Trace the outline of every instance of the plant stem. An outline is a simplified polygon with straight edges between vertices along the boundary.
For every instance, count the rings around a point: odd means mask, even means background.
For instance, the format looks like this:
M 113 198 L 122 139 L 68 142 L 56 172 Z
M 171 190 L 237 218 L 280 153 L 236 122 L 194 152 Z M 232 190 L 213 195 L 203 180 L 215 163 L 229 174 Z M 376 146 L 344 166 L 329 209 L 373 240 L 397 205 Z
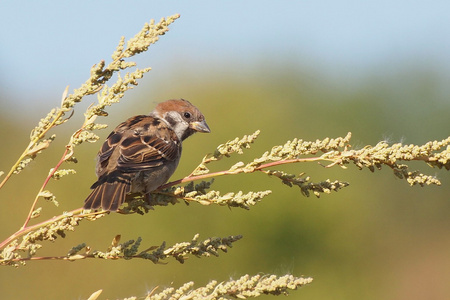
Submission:
M 44 182 L 35 198 L 35 199 L 30 209 L 27 217 L 24 223 L 20 229 L 24 229 L 28 224 L 31 219 L 33 213 L 37 204 L 38 198 L 39 200 L 40 195 L 54 174 L 65 160 L 66 155 L 69 151 L 69 147 L 67 146 L 66 145 L 66 149 L 62 156 L 60 160 L 47 177 Z
M 48 131 L 53 127 L 55 126 L 56 122 L 62 118 L 64 114 L 64 111 L 60 110 L 56 116 L 50 124 L 36 137 L 31 141 L 14 165 L 12 167 L 8 173 L 0 184 L 0 190 L 12 175 L 22 161 L 28 154 L 29 152 L 38 141 L 43 138 Z
M 27 227 L 23 227 L 19 230 L 0 243 L 0 249 L 2 249 L 14 240 L 32 231 L 48 225 L 52 223 L 56 222 L 68 217 L 75 217 L 82 218 L 84 217 L 98 215 L 108 213 L 103 211 L 85 214 L 81 214 L 84 208 L 77 208 L 65 214 L 58 215 L 51 218 L 45 221 Z
M 232 171 L 226 170 L 228 171 L 221 171 L 204 174 L 200 175 L 192 176 L 190 175 L 181 179 L 170 182 L 161 186 L 156 190 L 161 190 L 170 187 L 183 183 L 215 177 L 225 175 L 230 175 L 244 173 L 246 172 L 245 166 L 244 168 L 239 168 Z M 286 160 L 276 161 L 264 164 L 262 164 L 254 169 L 256 171 L 260 171 L 266 168 L 285 164 L 301 162 L 312 162 L 317 161 L 328 160 L 321 157 L 312 157 L 308 158 L 302 158 Z

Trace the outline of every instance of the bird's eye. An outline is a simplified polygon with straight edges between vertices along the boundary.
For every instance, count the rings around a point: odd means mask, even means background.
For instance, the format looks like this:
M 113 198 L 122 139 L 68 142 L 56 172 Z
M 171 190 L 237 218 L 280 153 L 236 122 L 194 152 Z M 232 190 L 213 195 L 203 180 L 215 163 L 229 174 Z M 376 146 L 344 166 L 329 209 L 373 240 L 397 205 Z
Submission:
M 188 119 L 192 116 L 191 115 L 189 112 L 184 112 L 184 117 Z

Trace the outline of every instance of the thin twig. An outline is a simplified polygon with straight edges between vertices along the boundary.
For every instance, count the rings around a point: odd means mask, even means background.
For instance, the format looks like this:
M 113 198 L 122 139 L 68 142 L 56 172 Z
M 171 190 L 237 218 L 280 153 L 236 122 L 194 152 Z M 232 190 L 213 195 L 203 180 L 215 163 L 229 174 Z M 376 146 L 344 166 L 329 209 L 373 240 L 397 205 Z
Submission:
M 204 174 L 192 176 L 190 175 L 181 179 L 170 182 L 163 185 L 159 187 L 156 191 L 158 191 L 180 184 L 184 183 L 198 180 L 202 180 L 214 177 L 226 175 L 232 175 L 236 174 L 245 173 L 245 168 L 239 168 L 232 171 L 221 171 Z M 261 165 L 255 168 L 255 171 L 259 171 L 267 168 L 285 164 L 301 162 L 312 162 L 326 160 L 328 161 L 330 159 L 325 159 L 321 157 L 310 157 L 308 158 L 302 158 L 286 160 L 272 162 Z

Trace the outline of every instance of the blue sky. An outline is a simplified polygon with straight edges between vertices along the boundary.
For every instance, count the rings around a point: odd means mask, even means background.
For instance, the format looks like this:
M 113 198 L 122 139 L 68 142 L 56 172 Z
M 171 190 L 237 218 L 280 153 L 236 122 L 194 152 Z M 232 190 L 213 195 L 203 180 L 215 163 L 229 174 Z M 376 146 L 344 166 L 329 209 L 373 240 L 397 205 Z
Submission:
M 398 65 L 418 64 L 437 70 L 446 76 L 450 75 L 450 2 L 446 1 L 368 1 L 116 1 L 3 1 L 0 5 L 2 16 L 0 23 L 1 44 L 0 51 L 0 91 L 12 101 L 19 103 L 45 97 L 53 98 L 61 93 L 66 85 L 75 88 L 87 78 L 89 67 L 103 58 L 108 59 L 121 36 L 131 37 L 150 19 L 181 13 L 181 18 L 172 27 L 170 32 L 157 43 L 150 52 L 143 55 L 144 66 L 150 65 L 154 72 L 176 72 L 177 66 L 186 65 L 193 73 L 206 67 L 219 69 L 226 65 L 230 72 L 237 71 L 265 61 L 271 65 L 288 61 L 310 64 L 333 76 L 345 75 L 355 79 L 364 74 Z

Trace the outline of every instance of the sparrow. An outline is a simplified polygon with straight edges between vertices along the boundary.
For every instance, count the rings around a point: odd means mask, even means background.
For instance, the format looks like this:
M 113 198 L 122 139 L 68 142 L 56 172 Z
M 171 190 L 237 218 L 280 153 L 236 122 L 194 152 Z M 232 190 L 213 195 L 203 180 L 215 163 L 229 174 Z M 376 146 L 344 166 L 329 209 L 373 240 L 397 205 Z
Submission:
M 182 150 L 182 141 L 197 132 L 210 133 L 209 128 L 202 113 L 187 100 L 181 99 L 179 100 L 169 100 L 158 104 L 149 115 L 139 115 L 132 117 L 120 124 L 111 132 L 102 146 L 97 156 L 96 173 L 98 179 L 91 187 L 92 191 L 85 201 L 83 208 L 87 210 L 96 210 L 100 208 L 106 211 L 117 211 L 124 202 L 128 193 L 141 193 L 150 199 L 150 193 L 168 181 L 178 165 Z

